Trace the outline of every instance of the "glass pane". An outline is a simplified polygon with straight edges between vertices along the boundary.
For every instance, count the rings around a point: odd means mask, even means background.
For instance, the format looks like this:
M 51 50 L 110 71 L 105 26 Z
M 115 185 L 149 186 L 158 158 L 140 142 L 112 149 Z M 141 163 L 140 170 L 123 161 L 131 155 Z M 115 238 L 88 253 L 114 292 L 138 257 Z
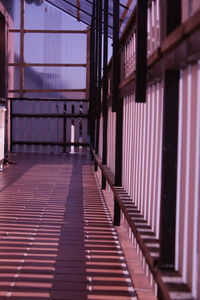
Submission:
M 15 62 L 16 63 L 20 62 L 20 33 L 9 33 L 9 40 L 8 38 L 9 45 L 8 58 L 8 62 L 11 63 Z
M 49 33 L 43 34 L 45 33 L 25 33 L 25 62 L 30 63 L 86 63 L 86 38 L 87 40 L 86 34 L 71 34 Z
M 20 86 L 19 81 L 20 83 L 20 67 L 16 67 L 10 66 L 8 68 L 8 79 L 9 77 L 8 85 L 8 89 L 11 90 L 18 90 Z
M 11 16 L 13 24 L 11 22 L 11 28 L 19 29 L 20 27 L 20 8 L 21 4 L 20 0 L 4 0 L 3 2 L 5 7 L 6 7 L 9 12 L 10 17 Z M 1 2 L 2 0 L 0 1 Z
M 35 68 L 29 67 L 25 67 L 25 89 L 80 89 L 84 89 L 86 85 L 86 68 L 76 67 L 33 67 Z
M 77 20 L 66 13 L 65 13 L 54 6 L 53 5 L 46 2 L 42 2 L 40 6 L 38 6 L 33 3 L 31 4 L 25 3 L 25 28 L 28 29 L 55 29 L 53 30 L 60 29 L 68 30 L 71 29 L 84 30 L 86 29 L 86 25 L 82 23 L 77 21 Z M 63 1 L 56 1 L 56 5 L 60 3 L 61 10 L 62 8 L 63 7 L 68 7 L 67 4 L 63 4 Z M 54 1 L 51 2 L 54 3 Z

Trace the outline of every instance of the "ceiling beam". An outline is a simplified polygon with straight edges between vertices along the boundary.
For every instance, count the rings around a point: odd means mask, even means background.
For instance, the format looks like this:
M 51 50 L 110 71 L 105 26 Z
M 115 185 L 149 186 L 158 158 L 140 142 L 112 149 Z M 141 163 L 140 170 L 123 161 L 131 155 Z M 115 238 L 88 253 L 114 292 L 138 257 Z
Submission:
M 77 20 L 80 21 L 80 0 L 76 0 L 77 10 Z

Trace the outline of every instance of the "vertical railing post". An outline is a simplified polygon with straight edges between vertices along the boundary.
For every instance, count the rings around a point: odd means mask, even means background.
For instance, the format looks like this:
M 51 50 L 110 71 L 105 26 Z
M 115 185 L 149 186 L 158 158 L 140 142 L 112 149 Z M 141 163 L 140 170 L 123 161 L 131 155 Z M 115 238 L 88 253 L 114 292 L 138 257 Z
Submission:
M 64 114 L 63 121 L 63 153 L 66 153 L 66 141 L 67 133 L 66 122 L 66 118 L 65 116 L 67 112 L 67 107 L 66 103 L 64 103 L 64 107 L 63 114 Z
M 89 126 L 91 142 L 93 148 L 94 148 L 95 130 L 95 120 L 94 116 L 95 106 L 95 79 L 94 81 L 95 73 L 95 23 L 94 14 L 94 10 L 93 8 L 92 23 L 91 21 L 90 40 L 90 97 L 89 116 Z
M 20 25 L 20 97 L 23 97 L 24 83 L 24 8 L 25 10 L 24 0 L 21 0 L 21 8 Z
M 164 89 L 164 104 L 163 127 L 163 142 L 162 165 L 162 184 L 161 195 L 160 228 L 160 268 L 169 269 L 173 269 L 175 262 L 175 236 L 176 214 L 176 197 L 177 175 L 177 154 L 178 126 L 178 113 L 179 91 L 179 71 L 172 70 L 168 70 L 165 72 Z
M 103 109 L 102 113 L 103 117 L 103 138 L 102 157 L 102 164 L 106 165 L 107 163 L 107 127 L 108 113 L 107 104 L 108 84 L 108 65 L 107 67 L 108 61 L 108 0 L 104 0 L 104 41 L 103 46 L 104 44 L 103 53 Z M 106 189 L 106 180 L 102 173 L 102 189 Z
M 119 91 L 118 91 L 120 79 L 120 63 L 119 44 L 119 0 L 115 0 L 117 1 L 113 1 L 113 46 L 112 65 L 112 91 L 112 111 L 115 112 L 117 111 L 118 100 L 119 96 Z
M 97 14 L 96 12 L 98 26 L 97 29 L 97 88 L 96 92 L 97 102 L 96 124 L 96 130 L 95 149 L 95 153 L 98 154 L 99 142 L 100 119 L 101 111 L 101 87 L 102 67 L 102 0 L 98 0 L 96 4 L 97 8 Z
M 115 156 L 115 185 L 119 187 L 122 183 L 122 128 L 123 106 L 123 101 L 119 97 L 120 70 L 120 58 L 119 35 L 119 7 L 120 3 L 119 0 L 115 0 L 113 3 L 113 46 L 112 69 L 113 76 L 112 91 L 112 111 L 116 113 L 116 133 Z M 118 202 L 116 198 L 114 200 L 114 223 L 115 227 L 120 225 L 120 207 Z

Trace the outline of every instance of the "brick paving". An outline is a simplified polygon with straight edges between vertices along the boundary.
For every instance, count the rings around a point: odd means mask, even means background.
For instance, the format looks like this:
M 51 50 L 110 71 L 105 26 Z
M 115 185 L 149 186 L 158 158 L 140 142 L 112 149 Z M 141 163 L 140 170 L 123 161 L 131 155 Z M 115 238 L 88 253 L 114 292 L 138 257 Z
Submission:
M 136 296 L 118 239 L 116 232 L 112 224 L 110 215 L 98 189 L 90 162 L 89 154 L 71 154 L 56 155 L 26 154 L 18 154 L 15 158 L 17 164 L 6 167 L 0 175 L 0 299 L 13 300 L 43 300 L 47 299 L 58 300 L 110 299 L 117 300 L 136 300 Z

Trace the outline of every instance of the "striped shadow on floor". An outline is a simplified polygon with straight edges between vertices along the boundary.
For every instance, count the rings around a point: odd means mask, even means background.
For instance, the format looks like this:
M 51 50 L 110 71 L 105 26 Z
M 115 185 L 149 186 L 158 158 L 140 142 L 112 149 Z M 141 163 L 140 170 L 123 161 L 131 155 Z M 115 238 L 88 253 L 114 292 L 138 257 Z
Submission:
M 17 164 L 6 167 L 0 175 L 0 299 L 19 300 L 68 300 L 103 299 L 124 300 L 137 299 L 127 268 L 123 253 L 119 243 L 117 234 L 112 224 L 110 215 L 97 187 L 92 168 L 89 155 L 86 153 L 81 155 L 77 154 L 46 155 L 40 154 L 18 154 L 15 158 Z

